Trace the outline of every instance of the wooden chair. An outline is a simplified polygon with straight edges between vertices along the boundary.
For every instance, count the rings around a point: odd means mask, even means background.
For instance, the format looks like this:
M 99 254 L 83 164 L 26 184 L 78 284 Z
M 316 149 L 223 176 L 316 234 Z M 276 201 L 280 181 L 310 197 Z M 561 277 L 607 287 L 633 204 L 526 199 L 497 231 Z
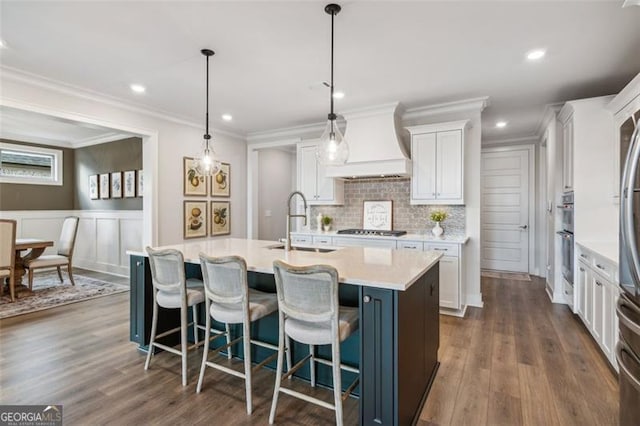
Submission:
M 60 281 L 63 282 L 61 267 L 66 265 L 71 284 L 75 285 L 72 273 L 72 259 L 78 227 L 79 218 L 74 216 L 65 217 L 58 245 L 58 254 L 41 256 L 26 263 L 24 267 L 28 269 L 29 275 L 29 289 L 32 290 L 33 282 L 33 273 L 35 269 L 42 268 L 56 267 Z
M 11 300 L 13 303 L 15 300 L 15 250 L 16 228 L 16 220 L 0 220 L 0 295 L 4 295 L 4 281 L 7 277 L 9 280 L 9 285 Z

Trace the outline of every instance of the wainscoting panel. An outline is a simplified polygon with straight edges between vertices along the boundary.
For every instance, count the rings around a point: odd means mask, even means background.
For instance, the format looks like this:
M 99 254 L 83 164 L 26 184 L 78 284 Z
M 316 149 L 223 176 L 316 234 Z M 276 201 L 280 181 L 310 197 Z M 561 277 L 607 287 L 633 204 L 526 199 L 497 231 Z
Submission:
M 17 220 L 17 238 L 37 238 L 53 240 L 56 244 L 45 251 L 45 254 L 55 254 L 57 250 L 57 242 L 61 231 L 64 218 L 68 216 L 78 216 L 80 219 L 74 254 L 73 264 L 78 267 L 118 275 L 128 276 L 129 266 L 126 250 L 142 250 L 142 211 L 100 211 L 89 210 L 85 211 L 0 211 L 0 218 Z

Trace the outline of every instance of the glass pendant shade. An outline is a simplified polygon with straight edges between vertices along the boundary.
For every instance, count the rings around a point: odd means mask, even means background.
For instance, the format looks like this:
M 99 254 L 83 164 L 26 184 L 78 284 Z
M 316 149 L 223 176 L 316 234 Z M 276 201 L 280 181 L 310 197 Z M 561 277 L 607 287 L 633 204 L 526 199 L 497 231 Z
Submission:
M 347 142 L 344 138 L 339 129 L 335 120 L 328 120 L 324 131 L 321 137 L 316 153 L 317 159 L 322 165 L 329 166 L 337 166 L 345 164 L 349 156 L 349 150 Z
M 205 142 L 204 148 L 200 154 L 196 159 L 195 166 L 196 170 L 200 175 L 205 176 L 210 176 L 214 175 L 219 171 L 220 167 L 220 163 L 217 159 L 214 151 L 210 147 L 208 142 Z

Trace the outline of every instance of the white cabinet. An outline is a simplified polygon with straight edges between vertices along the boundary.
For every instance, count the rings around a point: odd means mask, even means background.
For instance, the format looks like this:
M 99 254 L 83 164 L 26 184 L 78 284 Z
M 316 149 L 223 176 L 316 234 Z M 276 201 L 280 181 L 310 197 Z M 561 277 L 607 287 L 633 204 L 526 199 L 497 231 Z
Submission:
M 423 251 L 424 250 L 424 246 L 423 242 L 417 241 L 398 241 L 397 244 L 397 248 L 400 249 Z
M 597 274 L 592 274 L 592 288 L 591 286 L 593 297 L 593 312 L 592 333 L 594 337 L 599 343 L 602 341 L 603 329 L 603 313 L 604 309 L 603 306 L 605 287 L 604 280 Z
M 412 178 L 410 204 L 464 204 L 464 140 L 465 130 L 468 120 L 455 122 L 418 126 L 406 128 L 411 134 Z
M 610 359 L 614 358 L 614 345 L 616 342 L 616 331 L 615 326 L 617 322 L 615 307 L 618 295 L 616 286 L 614 284 L 603 287 L 603 319 L 601 341 L 601 347 L 606 356 Z
M 563 125 L 563 191 L 569 191 L 573 190 L 573 151 L 574 141 L 573 122 L 573 118 L 571 115 Z
M 458 257 L 448 256 L 443 256 L 440 260 L 440 306 L 445 308 L 456 309 L 460 309 L 459 273 L 459 261 Z
M 396 248 L 396 240 L 392 239 L 383 239 L 361 238 L 337 237 L 333 237 L 333 244 L 336 246 L 355 246 L 359 247 L 382 248 Z
M 332 238 L 327 236 L 313 236 L 313 245 L 332 245 L 333 243 Z
M 316 157 L 316 143 L 303 143 L 298 145 L 297 153 L 298 177 L 298 189 L 303 192 L 309 205 L 318 205 L 344 204 L 344 184 L 342 180 L 326 177 L 325 167 L 319 163 Z
M 578 265 L 578 269 L 574 285 L 575 290 L 573 291 L 577 292 L 577 304 L 576 311 L 578 315 L 583 321 L 583 322 L 587 323 L 586 315 L 587 301 L 586 292 L 587 286 L 587 282 L 591 279 L 589 270 L 587 266 L 584 262 L 580 261 Z

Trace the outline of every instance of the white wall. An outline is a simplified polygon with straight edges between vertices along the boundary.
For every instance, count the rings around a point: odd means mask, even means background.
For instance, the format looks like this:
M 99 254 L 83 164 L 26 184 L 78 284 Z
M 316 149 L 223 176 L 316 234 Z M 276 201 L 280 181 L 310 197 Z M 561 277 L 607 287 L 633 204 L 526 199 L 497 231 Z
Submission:
M 145 225 L 143 236 L 144 244 L 163 245 L 175 243 L 183 240 L 182 218 L 183 191 L 182 184 L 182 156 L 192 156 L 200 150 L 203 133 L 202 126 L 159 114 L 150 113 L 142 108 L 126 105 L 112 99 L 73 87 L 64 86 L 10 71 L 2 70 L 2 94 L 0 104 L 89 123 L 97 124 L 143 135 L 143 167 L 145 171 L 145 195 L 143 210 Z M 214 125 L 214 146 L 220 160 L 231 164 L 231 203 L 232 210 L 231 236 L 244 238 L 246 230 L 246 143 L 243 138 L 227 134 L 216 133 Z
M 258 238 L 262 240 L 277 240 L 286 236 L 287 199 L 293 187 L 295 187 L 296 161 L 295 153 L 275 148 L 259 150 L 258 180 L 258 213 L 259 217 L 258 226 Z

